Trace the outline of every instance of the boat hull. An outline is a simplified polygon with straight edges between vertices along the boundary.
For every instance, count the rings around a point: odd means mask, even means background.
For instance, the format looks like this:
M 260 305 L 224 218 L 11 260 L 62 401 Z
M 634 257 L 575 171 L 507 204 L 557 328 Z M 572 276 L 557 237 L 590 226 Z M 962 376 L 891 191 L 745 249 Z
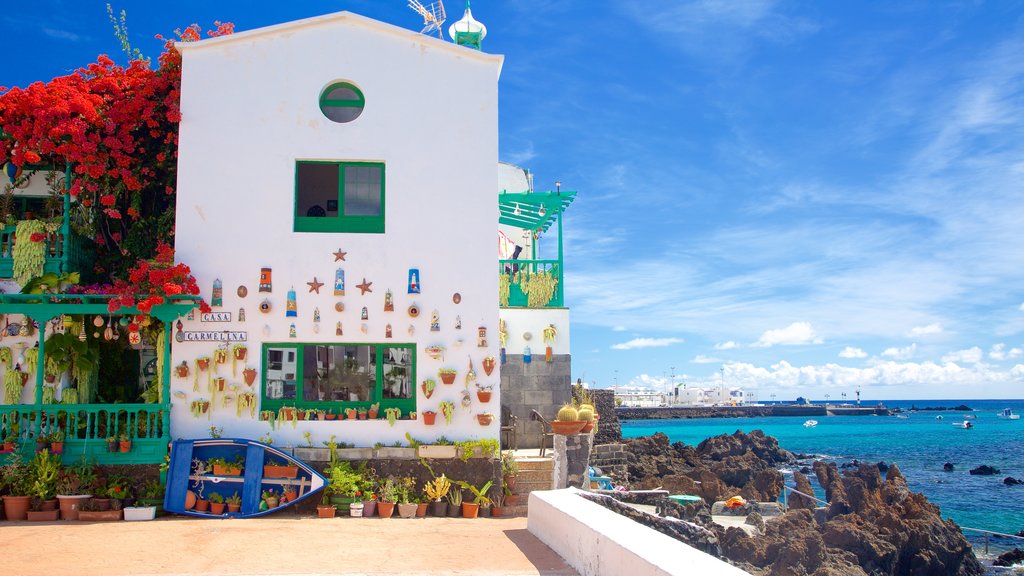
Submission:
M 254 440 L 220 438 L 212 439 L 178 440 L 172 443 L 164 505 L 166 512 L 205 518 L 245 518 L 266 515 L 309 498 L 324 488 L 326 484 L 325 478 L 307 464 L 282 451 Z M 214 493 L 226 499 L 235 494 L 241 497 L 241 509 L 237 512 L 214 514 L 194 509 L 196 498 L 206 499 Z M 204 463 L 212 458 L 222 458 L 229 462 L 242 459 L 245 463 L 239 476 L 216 475 L 209 471 L 197 474 L 196 461 Z M 269 510 L 261 499 L 263 491 L 272 489 L 279 495 L 285 488 L 295 488 L 298 497 Z M 296 477 L 270 477 L 264 473 L 264 464 L 282 464 L 296 467 Z

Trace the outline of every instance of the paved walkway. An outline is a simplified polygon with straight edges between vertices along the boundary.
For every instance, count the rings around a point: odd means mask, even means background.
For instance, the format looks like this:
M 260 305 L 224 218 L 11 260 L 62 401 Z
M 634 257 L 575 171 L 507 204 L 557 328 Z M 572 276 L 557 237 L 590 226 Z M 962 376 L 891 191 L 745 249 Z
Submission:
M 268 518 L 211 520 L 174 517 L 148 522 L 118 522 L 104 523 L 58 522 L 48 523 L 0 522 L 0 560 L 5 574 L 24 576 L 213 575 L 265 575 L 316 576 L 329 574 L 476 575 L 576 575 L 560 557 L 526 530 L 526 518 L 476 519 L 446 518 L 402 519 L 335 518 L 322 520 L 308 517 L 281 516 Z

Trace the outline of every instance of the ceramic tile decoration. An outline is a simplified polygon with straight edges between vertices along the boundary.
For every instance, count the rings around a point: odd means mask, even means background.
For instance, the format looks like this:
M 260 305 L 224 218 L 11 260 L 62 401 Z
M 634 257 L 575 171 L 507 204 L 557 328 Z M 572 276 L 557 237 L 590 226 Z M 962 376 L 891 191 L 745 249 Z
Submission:
M 260 302 L 259 307 L 260 312 L 265 314 L 270 312 L 272 308 L 271 300 L 265 299 Z
M 336 336 L 343 336 L 343 329 L 342 324 L 339 320 L 336 324 Z
M 294 323 L 292 323 L 289 328 L 289 337 L 293 339 L 297 337 L 296 327 Z
M 238 315 L 238 321 L 241 322 L 245 322 L 245 309 L 240 307 Z
M 293 286 L 287 293 L 286 313 L 286 317 L 297 317 L 297 313 L 296 294 Z
M 440 331 L 439 313 L 435 309 L 432 313 L 431 319 L 430 330 L 434 332 Z
M 219 278 L 214 280 L 211 299 L 210 306 L 223 306 L 223 288 L 221 280 Z
M 487 333 L 487 327 L 483 326 L 478 327 L 477 346 L 481 348 L 487 347 L 487 339 L 486 341 Z
M 345 274 L 343 268 L 338 268 L 336 271 L 334 287 L 334 296 L 345 296 Z
M 384 309 L 385 312 L 390 312 L 394 311 L 393 297 L 392 290 L 388 289 L 385 294 Z
M 388 339 L 392 338 L 392 326 L 390 323 L 386 325 L 385 334 L 385 338 L 389 338 Z
M 242 285 L 239 285 L 236 291 L 237 295 L 241 298 L 245 298 L 247 295 L 248 291 L 246 286 Z
M 408 294 L 420 294 L 420 278 L 418 269 L 414 268 L 410 268 L 408 275 Z
M 258 290 L 259 292 L 272 293 L 272 269 L 268 267 L 261 268 Z
M 364 306 L 361 311 L 361 320 L 368 320 L 368 308 Z

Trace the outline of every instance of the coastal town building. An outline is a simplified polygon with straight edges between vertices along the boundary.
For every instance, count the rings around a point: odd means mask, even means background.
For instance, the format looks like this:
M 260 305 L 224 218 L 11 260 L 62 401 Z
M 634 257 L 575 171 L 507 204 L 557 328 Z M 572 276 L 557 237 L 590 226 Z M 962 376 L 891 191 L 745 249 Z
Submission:
M 673 406 L 737 406 L 751 403 L 751 397 L 745 394 L 742 388 L 736 387 L 706 387 L 708 388 L 690 386 L 683 388 L 681 385 L 669 391 L 663 391 L 641 386 L 621 386 L 614 389 L 616 404 L 625 407 L 650 407 Z

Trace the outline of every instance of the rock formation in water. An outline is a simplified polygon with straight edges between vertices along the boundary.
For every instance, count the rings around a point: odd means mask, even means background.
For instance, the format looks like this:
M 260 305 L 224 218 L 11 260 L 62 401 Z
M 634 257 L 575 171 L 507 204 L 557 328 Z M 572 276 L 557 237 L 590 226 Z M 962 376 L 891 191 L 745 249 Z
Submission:
M 793 493 L 789 497 L 790 509 L 784 515 L 759 522 L 760 513 L 753 516 L 758 535 L 752 536 L 740 528 L 723 528 L 709 521 L 706 507 L 700 513 L 688 512 L 682 515 L 716 533 L 723 557 L 749 572 L 774 576 L 907 575 L 978 576 L 985 572 L 956 523 L 942 519 L 938 508 L 921 495 L 911 492 L 897 465 L 889 465 L 884 481 L 875 463 L 841 471 L 833 464 L 815 463 L 813 470 L 826 495 L 828 506 L 816 509 L 816 501 Z M 779 447 L 776 440 L 759 432 L 712 437 L 696 447 L 670 443 L 664 433 L 626 441 L 631 478 L 638 479 L 633 488 L 663 487 L 673 493 L 698 494 L 708 503 L 739 494 L 755 502 L 775 501 L 782 487 L 782 477 L 775 467 L 793 462 L 792 455 Z M 798 491 L 813 495 L 809 479 L 799 472 L 793 472 Z M 690 511 L 696 507 L 678 507 L 679 511 Z
M 978 467 L 969 471 L 969 475 L 992 475 L 997 474 L 1001 471 L 999 469 L 986 465 L 982 465 Z

